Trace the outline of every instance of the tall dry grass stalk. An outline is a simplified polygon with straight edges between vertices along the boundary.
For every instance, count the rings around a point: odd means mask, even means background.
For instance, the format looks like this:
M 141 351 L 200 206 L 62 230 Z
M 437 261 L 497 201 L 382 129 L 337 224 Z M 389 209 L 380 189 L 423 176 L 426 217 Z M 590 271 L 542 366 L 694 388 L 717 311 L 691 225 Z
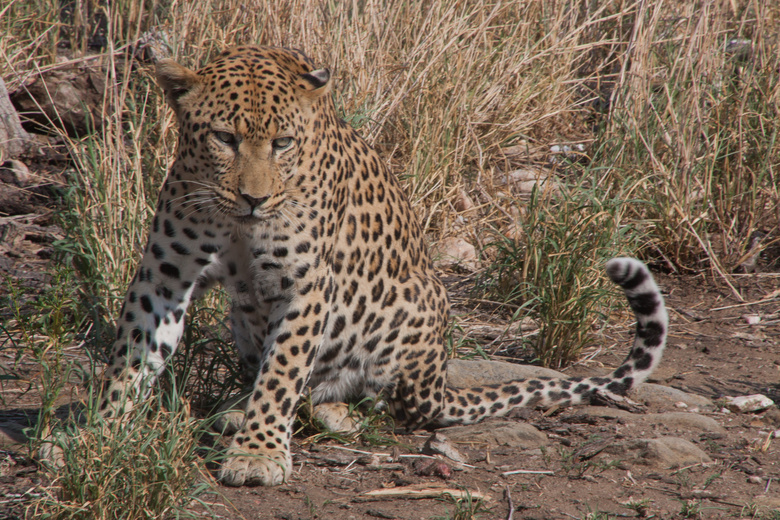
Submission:
M 606 156 L 614 162 L 618 176 L 647 177 L 638 196 L 652 203 L 634 215 L 646 220 L 652 256 L 663 256 L 669 264 L 695 269 L 708 265 L 725 278 L 751 254 L 757 252 L 755 237 L 777 225 L 780 179 L 776 170 L 780 163 L 777 120 L 780 96 L 778 40 L 767 25 L 777 24 L 780 8 L 769 3 L 749 1 L 745 2 L 681 4 L 672 6 L 649 2 L 644 15 L 636 19 L 613 98 L 606 141 L 610 143 Z

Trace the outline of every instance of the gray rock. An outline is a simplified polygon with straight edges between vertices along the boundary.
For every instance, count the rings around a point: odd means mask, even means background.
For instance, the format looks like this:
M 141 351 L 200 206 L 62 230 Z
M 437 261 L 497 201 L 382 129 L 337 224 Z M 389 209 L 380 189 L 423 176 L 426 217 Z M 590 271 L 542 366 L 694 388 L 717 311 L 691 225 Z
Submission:
M 9 420 L 0 421 L 0 448 L 18 448 L 21 446 L 27 446 L 28 438 L 24 433 L 24 429 L 29 425 Z
M 582 415 L 610 419 L 621 419 L 627 422 L 637 422 L 642 416 L 642 415 L 630 413 L 630 412 L 614 408 L 598 406 L 578 406 L 571 408 L 570 415 Z
M 623 460 L 663 468 L 672 468 L 705 462 L 713 461 L 705 452 L 687 440 L 674 437 L 662 437 L 654 439 L 637 439 L 614 443 L 603 450 L 602 455 L 607 454 L 618 457 Z
M 424 452 L 430 454 L 440 454 L 458 463 L 464 463 L 468 462 L 467 457 L 460 453 L 450 440 L 439 430 L 433 433 L 426 442 L 424 446 Z
M 688 431 L 694 430 L 702 432 L 721 433 L 727 431 L 717 421 L 709 417 L 689 412 L 667 412 L 669 413 L 648 414 L 640 416 L 642 421 L 649 424 L 657 426 L 663 426 L 671 430 L 674 429 Z
M 685 404 L 690 408 L 697 408 L 702 411 L 712 411 L 717 409 L 716 405 L 709 399 L 705 397 L 689 393 L 673 388 L 661 385 L 649 383 L 645 383 L 638 386 L 631 394 L 632 399 L 640 402 L 644 402 L 651 406 L 672 407 L 681 402 Z
M 471 444 L 478 445 L 505 446 L 529 449 L 538 448 L 550 444 L 547 436 L 529 424 L 521 422 L 499 420 L 489 421 L 476 424 L 439 428 L 436 432 L 442 434 L 453 443 Z
M 567 378 L 565 374 L 554 370 L 536 366 L 524 365 L 495 361 L 450 359 L 447 364 L 448 385 L 457 388 L 466 388 L 491 384 L 499 384 L 519 379 L 530 379 L 542 377 Z
M 469 271 L 475 271 L 478 267 L 478 258 L 475 247 L 462 238 L 456 237 L 448 237 L 435 244 L 431 248 L 431 256 L 436 267 L 440 269 L 458 267 L 462 267 Z
M 726 432 L 724 428 L 712 418 L 690 412 L 679 412 L 636 414 L 613 408 L 593 406 L 583 406 L 571 409 L 570 416 L 582 415 L 610 419 L 619 419 L 627 423 L 651 426 L 661 426 L 671 430 L 677 430 L 720 433 Z

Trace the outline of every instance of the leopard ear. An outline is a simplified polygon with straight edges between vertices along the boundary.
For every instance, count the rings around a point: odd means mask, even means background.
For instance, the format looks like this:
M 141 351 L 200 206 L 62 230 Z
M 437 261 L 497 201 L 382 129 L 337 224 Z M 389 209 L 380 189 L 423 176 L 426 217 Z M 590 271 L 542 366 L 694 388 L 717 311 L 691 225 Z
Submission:
M 180 108 L 179 99 L 191 91 L 201 82 L 201 78 L 193 71 L 185 67 L 170 59 L 163 59 L 158 62 L 156 66 L 156 74 L 158 82 L 165 92 L 168 101 L 178 114 Z
M 303 92 L 306 97 L 313 101 L 327 94 L 330 90 L 330 79 L 331 75 L 329 69 L 324 68 L 300 75 L 301 81 L 298 82 L 298 86 Z

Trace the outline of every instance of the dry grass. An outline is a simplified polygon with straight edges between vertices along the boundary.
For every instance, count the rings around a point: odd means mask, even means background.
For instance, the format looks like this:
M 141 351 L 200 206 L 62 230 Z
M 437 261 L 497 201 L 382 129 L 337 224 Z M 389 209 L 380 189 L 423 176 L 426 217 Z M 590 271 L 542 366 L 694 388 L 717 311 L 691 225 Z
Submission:
M 650 248 L 645 254 L 665 259 L 673 266 L 700 267 L 702 258 L 728 272 L 749 249 L 750 237 L 770 215 L 777 218 L 773 109 L 777 100 L 777 83 L 769 72 L 777 69 L 777 42 L 765 39 L 777 25 L 778 9 L 756 1 L 705 4 L 611 1 L 553 5 L 548 2 L 448 1 L 431 3 L 402 1 L 341 3 L 237 1 L 171 2 L 127 0 L 105 7 L 107 50 L 97 61 L 108 71 L 111 87 L 105 94 L 111 117 L 98 141 L 96 164 L 77 166 L 79 173 L 105 169 L 108 194 L 124 210 L 105 213 L 144 221 L 174 146 L 173 122 L 144 69 L 131 72 L 121 53 L 151 27 L 162 32 L 174 57 L 195 68 L 223 47 L 244 42 L 299 47 L 335 72 L 337 100 L 345 115 L 377 147 L 404 182 L 424 224 L 434 239 L 449 232 L 454 218 L 453 204 L 461 188 L 486 205 L 480 219 L 496 218 L 495 203 L 505 209 L 519 203 L 493 188 L 495 178 L 524 164 L 545 162 L 550 145 L 580 143 L 617 178 L 634 177 L 644 185 L 639 196 L 657 206 L 652 212 L 641 206 L 632 215 L 647 222 Z M 86 55 L 87 37 L 98 24 L 83 2 L 76 2 L 72 17 L 61 23 L 54 0 L 10 3 L 0 16 L 5 35 L 0 42 L 0 69 L 12 87 L 37 68 L 54 65 L 57 41 L 65 37 L 70 43 L 74 60 Z M 106 237 L 99 249 L 115 252 L 97 263 L 123 262 L 144 228 L 134 226 L 120 238 Z M 126 280 L 131 268 L 110 269 Z M 521 152 L 509 155 L 502 151 L 519 143 Z M 112 201 L 95 201 L 97 207 L 112 209 Z M 120 229 L 116 222 L 105 222 L 108 229 Z
M 86 423 L 77 428 L 72 425 L 62 434 L 54 437 L 53 443 L 63 449 L 63 466 L 55 472 L 56 478 L 28 508 L 28 518 L 103 520 L 119 519 L 196 518 L 217 518 L 203 499 L 213 492 L 213 478 L 205 467 L 220 457 L 216 451 L 201 444 L 203 437 L 216 436 L 208 431 L 208 424 L 191 417 L 186 403 L 173 392 L 172 396 L 144 401 L 123 420 L 106 426 L 95 409 L 85 411 Z M 96 396 L 89 403 L 97 404 Z
M 618 175 L 648 178 L 640 187 L 639 197 L 651 202 L 648 210 L 639 213 L 647 222 L 651 256 L 662 256 L 669 265 L 693 269 L 709 266 L 723 276 L 741 264 L 750 252 L 756 232 L 772 232 L 778 221 L 778 166 L 777 115 L 780 87 L 776 72 L 780 64 L 775 30 L 768 27 L 778 19 L 778 9 L 760 1 L 719 5 L 707 2 L 702 7 L 683 3 L 675 14 L 654 5 L 647 20 L 633 32 L 614 96 L 606 139 L 610 143 L 606 156 L 614 160 Z

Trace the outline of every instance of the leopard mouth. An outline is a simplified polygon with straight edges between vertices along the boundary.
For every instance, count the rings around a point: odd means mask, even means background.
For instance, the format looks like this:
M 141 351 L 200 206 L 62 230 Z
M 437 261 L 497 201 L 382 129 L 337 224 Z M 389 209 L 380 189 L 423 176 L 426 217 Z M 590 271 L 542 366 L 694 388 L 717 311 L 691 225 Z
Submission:
M 261 208 L 242 208 L 239 214 L 234 215 L 234 220 L 241 224 L 253 224 L 273 218 L 278 212 L 273 208 L 263 207 Z

